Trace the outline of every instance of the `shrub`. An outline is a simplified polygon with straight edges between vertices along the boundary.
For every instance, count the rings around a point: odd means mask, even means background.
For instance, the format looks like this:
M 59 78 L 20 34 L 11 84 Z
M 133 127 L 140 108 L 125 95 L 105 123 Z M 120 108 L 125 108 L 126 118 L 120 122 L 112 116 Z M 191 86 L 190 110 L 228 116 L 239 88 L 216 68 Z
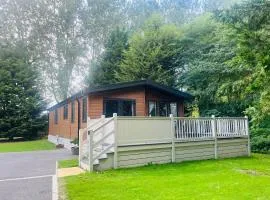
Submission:
M 251 132 L 251 148 L 253 152 L 268 153 L 270 153 L 270 129 L 268 128 L 256 128 L 258 129 L 253 129 Z

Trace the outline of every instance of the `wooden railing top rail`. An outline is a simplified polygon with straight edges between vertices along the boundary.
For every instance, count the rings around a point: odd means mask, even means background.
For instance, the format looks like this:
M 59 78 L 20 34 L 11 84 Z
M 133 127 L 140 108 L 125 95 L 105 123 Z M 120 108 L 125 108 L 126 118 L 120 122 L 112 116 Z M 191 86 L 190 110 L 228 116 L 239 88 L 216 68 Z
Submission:
M 114 120 L 113 116 L 112 118 L 111 118 L 103 123 L 101 124 L 97 127 L 93 129 L 88 130 L 91 131 L 95 132 L 102 128 L 106 125 L 110 123 L 110 122 Z
M 234 120 L 235 118 L 235 120 L 240 119 L 247 119 L 247 117 L 172 117 L 175 119 L 179 119 L 186 120 L 184 119 L 190 120 L 205 119 L 230 119 Z
M 123 119 L 132 120 L 141 119 L 158 120 L 167 120 L 172 118 L 170 117 L 153 116 L 118 116 L 118 119 Z M 185 120 L 185 119 L 189 120 L 206 119 L 233 119 L 231 120 L 236 119 L 247 119 L 247 117 L 172 117 L 177 120 L 180 119 Z
M 117 119 L 124 120 L 136 120 L 140 119 L 151 120 L 170 120 L 170 117 L 164 117 L 156 116 L 158 117 L 143 116 L 118 116 Z
M 87 126 L 87 130 L 88 130 L 92 127 L 95 126 L 101 122 L 103 118 L 99 118 L 97 121 L 92 124 L 90 124 Z

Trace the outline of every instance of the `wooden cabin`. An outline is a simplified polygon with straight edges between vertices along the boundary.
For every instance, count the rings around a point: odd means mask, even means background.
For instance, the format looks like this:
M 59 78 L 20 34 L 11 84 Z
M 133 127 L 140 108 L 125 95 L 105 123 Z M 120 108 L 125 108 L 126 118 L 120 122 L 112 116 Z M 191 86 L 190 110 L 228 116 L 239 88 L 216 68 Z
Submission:
M 78 93 L 55 105 L 49 109 L 49 140 L 56 140 L 56 138 L 63 138 L 70 141 L 78 137 L 79 129 L 85 128 L 87 123 L 87 118 L 93 119 L 98 118 L 102 115 L 110 118 L 115 112 L 119 116 L 168 116 L 171 114 L 180 117 L 184 116 L 184 101 L 193 98 L 190 94 L 147 80 L 141 80 L 143 81 L 138 81 L 115 84 L 107 86 L 95 88 L 89 88 L 82 92 Z

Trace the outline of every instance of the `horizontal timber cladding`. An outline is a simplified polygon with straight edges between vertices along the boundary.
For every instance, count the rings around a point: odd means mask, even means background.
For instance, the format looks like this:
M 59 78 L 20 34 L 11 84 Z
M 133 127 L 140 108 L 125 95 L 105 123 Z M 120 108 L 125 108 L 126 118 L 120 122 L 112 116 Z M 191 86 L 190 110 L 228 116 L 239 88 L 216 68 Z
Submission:
M 143 166 L 144 165 L 151 164 L 170 163 L 172 158 L 171 147 L 167 145 L 156 145 L 143 145 L 143 148 L 138 148 L 138 146 L 135 146 L 135 148 L 125 147 L 118 147 L 118 167 L 122 168 L 125 167 Z M 168 146 L 166 147 L 163 146 Z
M 167 142 L 162 144 L 136 144 L 122 145 L 118 146 L 118 153 L 117 157 L 118 161 L 118 167 L 122 168 L 129 167 L 141 166 L 151 164 L 172 163 L 172 143 Z M 210 140 L 198 141 L 184 141 L 186 142 L 176 141 L 175 144 L 175 162 L 179 162 L 197 160 L 215 159 L 215 139 Z M 230 139 L 217 139 L 217 148 L 218 158 L 234 157 L 239 156 L 248 156 L 248 138 L 236 138 Z
M 49 115 L 49 135 L 56 136 L 72 140 L 78 137 L 78 117 L 80 117 L 80 128 L 84 128 L 86 127 L 86 123 L 81 121 L 82 117 L 82 99 L 80 98 L 81 99 L 69 101 L 65 104 L 68 108 L 67 118 L 64 118 L 64 105 L 54 109 L 54 110 L 50 110 Z M 74 115 L 73 122 L 71 121 L 72 115 L 72 101 L 74 104 Z M 55 109 L 57 110 L 58 114 L 58 119 L 56 124 L 54 119 L 55 115 Z M 79 105 L 78 104 L 78 100 L 80 103 L 80 116 L 78 116 L 78 109 Z
M 143 86 L 138 88 L 114 90 L 109 92 L 94 93 L 96 94 L 89 94 L 89 101 L 88 103 L 89 107 L 88 111 L 88 115 L 91 119 L 100 118 L 101 115 L 104 114 L 104 110 L 103 106 L 104 103 L 104 99 L 122 99 L 135 100 L 136 104 L 135 106 L 136 110 L 136 116 L 145 116 L 145 92 Z
M 242 156 L 247 156 L 248 154 L 248 138 L 239 138 L 237 139 L 220 139 L 219 138 L 217 147 L 218 157 L 221 158 L 235 157 Z
M 195 160 L 214 159 L 215 157 L 215 144 L 214 140 L 210 140 L 208 141 L 188 142 L 182 143 L 180 142 L 175 144 L 175 154 L 176 162 L 188 161 L 189 160 Z

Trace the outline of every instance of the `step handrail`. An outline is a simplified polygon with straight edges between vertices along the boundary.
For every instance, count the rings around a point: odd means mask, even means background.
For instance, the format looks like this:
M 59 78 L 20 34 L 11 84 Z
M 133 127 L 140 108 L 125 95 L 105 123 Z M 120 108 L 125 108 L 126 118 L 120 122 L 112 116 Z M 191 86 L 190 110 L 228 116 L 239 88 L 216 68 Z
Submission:
M 106 149 L 103 149 L 103 147 L 102 143 L 104 143 L 107 138 L 115 133 L 115 124 L 114 119 L 115 121 L 116 117 L 113 117 L 109 119 L 102 118 L 97 122 L 94 124 L 101 123 L 95 127 L 89 130 L 88 129 L 89 139 L 89 168 L 91 172 L 93 169 L 94 161 L 100 158 L 101 155 L 108 153 L 108 152 L 111 148 L 115 146 L 115 141 L 110 142 L 108 143 L 109 145 L 104 148 Z M 114 123 L 114 125 L 113 130 L 108 130 L 106 133 L 104 127 L 110 123 Z M 95 149 L 99 146 L 97 145 L 102 145 L 102 151 L 94 155 Z M 97 138 L 98 140 L 99 141 L 94 141 L 94 136 L 99 136 L 97 135 L 101 136 L 101 139 Z M 97 131 L 101 129 L 103 129 L 102 131 L 98 132 Z
M 98 145 L 103 141 L 113 134 L 114 132 L 114 130 L 111 131 L 103 136 L 101 139 L 94 143 L 93 144 L 93 148 L 94 148 Z
M 107 151 L 112 148 L 114 145 L 115 144 L 109 144 L 111 145 L 107 145 L 109 146 L 103 150 L 98 154 L 94 157 L 92 159 L 92 163 L 94 163 L 94 161 L 98 159 L 101 155 L 107 153 L 105 152 L 109 152 Z
M 94 129 L 91 129 L 91 127 L 95 126 L 103 120 L 101 117 L 99 120 L 92 124 L 88 126 L 87 127 L 88 132 L 89 131 Z
M 114 120 L 113 116 L 112 118 L 101 124 L 101 125 L 94 129 L 91 130 L 94 132 L 95 132 L 102 128 L 113 120 Z

